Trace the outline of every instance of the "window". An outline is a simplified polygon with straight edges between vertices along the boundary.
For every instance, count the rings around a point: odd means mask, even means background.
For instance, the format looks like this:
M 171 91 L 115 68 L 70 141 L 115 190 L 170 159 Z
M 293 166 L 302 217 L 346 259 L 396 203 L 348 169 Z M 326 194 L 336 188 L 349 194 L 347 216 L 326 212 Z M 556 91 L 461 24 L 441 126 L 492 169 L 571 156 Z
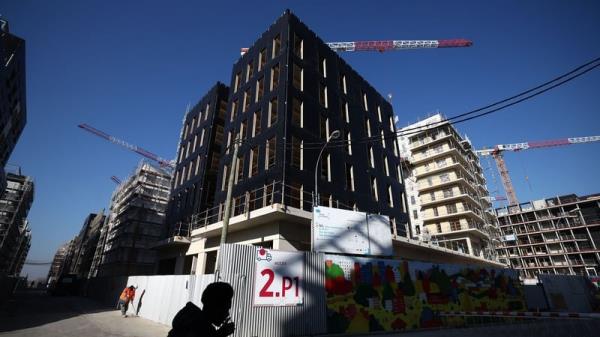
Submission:
M 319 102 L 323 107 L 328 108 L 327 88 L 327 86 L 320 84 L 319 87 L 320 88 L 319 93 Z
M 383 148 L 387 147 L 386 146 L 385 142 L 385 138 L 383 130 L 381 130 L 381 143 Z
M 366 93 L 364 93 L 362 94 L 363 100 L 363 107 L 365 111 L 368 111 L 368 106 L 367 97 Z
M 222 187 L 222 191 L 224 191 L 227 183 L 228 175 L 228 166 L 226 165 L 223 166 Z
M 449 189 L 444 189 L 443 192 L 444 198 L 449 198 L 453 196 L 453 191 L 450 187 Z
M 246 82 L 248 82 L 253 75 L 253 61 L 251 60 L 248 64 L 246 68 Z
M 302 141 L 296 137 L 292 137 L 292 166 L 300 170 L 302 170 Z
M 206 107 L 206 113 L 204 115 L 204 120 L 207 120 L 210 114 L 210 103 L 208 103 Z
M 217 146 L 221 146 L 223 141 L 224 127 L 221 125 L 216 125 L 215 132 L 215 137 L 214 144 Z
M 254 137 L 260 133 L 261 129 L 261 110 L 259 110 L 254 113 L 253 124 L 252 138 L 253 137 Z
M 191 141 L 188 141 L 186 148 L 186 151 L 185 158 L 189 157 L 191 147 L 192 147 Z
M 388 189 L 388 204 L 390 207 L 394 207 L 393 199 L 393 195 L 392 188 L 389 184 Z
M 372 146 L 368 146 L 369 148 L 369 166 L 373 168 L 375 168 L 375 164 L 374 157 L 373 147 Z
M 371 137 L 371 127 L 370 120 L 367 118 L 365 118 L 365 124 L 366 132 L 368 137 Z
M 223 100 L 222 99 L 219 103 L 219 108 L 217 117 L 224 120 L 225 118 L 226 111 L 227 105 L 227 101 Z
M 454 221 L 450 221 L 450 229 L 453 231 L 457 231 L 462 229 L 461 226 L 462 228 L 460 221 L 458 220 L 452 220 Z
M 384 164 L 385 172 L 386 176 L 390 176 L 389 165 L 388 161 L 387 156 L 384 155 Z
M 348 94 L 347 93 L 346 79 L 345 75 L 342 75 L 340 81 L 340 86 L 344 94 Z
M 442 233 L 442 231 L 441 224 L 439 223 L 437 223 L 436 226 L 437 233 Z
M 381 124 L 382 122 L 382 115 L 380 106 L 378 104 L 377 108 L 378 116 L 378 120 Z
M 242 141 L 246 139 L 247 133 L 247 120 L 243 120 L 240 126 L 240 130 L 241 138 Z
M 224 152 L 229 153 L 231 144 L 233 137 L 233 133 L 231 130 L 228 134 L 227 143 L 226 151 Z
M 414 219 L 418 219 L 418 215 L 417 210 L 413 210 L 412 213 L 413 211 L 413 217 Z
M 183 167 L 181 171 L 181 179 L 179 185 L 183 184 L 184 180 L 185 182 L 186 166 L 183 166 Z
M 434 207 L 433 210 L 434 216 L 439 216 L 439 213 L 437 207 Z
M 217 153 L 218 152 L 213 152 L 212 156 L 211 157 L 211 163 L 210 170 L 217 171 L 219 168 L 219 157 Z
M 415 228 L 415 232 L 418 236 L 419 235 L 421 234 L 420 226 L 418 224 Z
M 303 69 L 299 66 L 295 64 L 293 66 L 293 80 L 292 82 L 294 87 L 300 91 L 303 91 Z
M 444 173 L 439 176 L 441 182 L 449 182 L 450 180 L 449 174 L 448 173 Z
M 257 79 L 256 87 L 256 91 L 255 102 L 257 102 L 261 99 L 262 99 L 264 92 L 264 77 L 261 77 L 258 81 Z
M 371 179 L 371 183 L 372 195 L 375 201 L 377 201 L 379 200 L 378 196 L 377 185 L 377 181 L 375 177 L 372 177 Z
M 292 121 L 296 126 L 303 127 L 303 102 L 299 101 L 298 99 L 294 97 L 292 103 Z
M 327 59 L 323 58 L 320 60 L 319 67 L 319 72 L 325 79 L 327 76 L 327 71 L 326 60 Z
M 234 82 L 234 93 L 236 93 L 239 89 L 241 85 L 241 71 L 235 75 Z
M 274 137 L 267 141 L 267 147 L 266 151 L 267 153 L 265 163 L 265 168 L 268 169 L 274 166 L 275 166 L 276 156 L 276 138 Z
M 250 89 L 249 89 L 245 91 L 244 96 L 244 105 L 243 112 L 247 112 L 250 105 L 251 95 Z
M 320 116 L 320 125 L 319 123 L 320 131 L 320 138 L 324 140 L 326 140 L 328 136 L 328 121 L 326 117 L 322 116 Z
M 394 125 L 393 118 L 391 115 L 389 118 L 390 131 L 393 132 L 394 132 Z
M 354 191 L 355 189 L 354 184 L 354 180 L 353 169 L 352 165 L 348 164 L 346 164 L 346 187 L 348 191 Z
M 411 196 L 410 198 L 411 202 L 411 205 L 415 205 L 416 204 L 416 200 L 415 196 Z
M 237 171 L 236 179 L 235 183 L 237 184 L 239 182 L 243 181 L 244 177 L 244 159 L 243 155 L 239 157 L 238 156 L 237 167 L 236 165 Z
M 196 160 L 195 176 L 196 175 L 198 175 L 201 164 L 201 156 L 198 156 Z
M 277 96 L 270 101 L 269 106 L 269 112 L 268 125 L 269 127 L 277 122 L 278 106 Z
M 251 149 L 250 156 L 250 169 L 249 176 L 252 177 L 258 174 L 258 147 L 254 147 Z
M 298 35 L 294 34 L 294 53 L 301 59 L 303 59 L 303 41 Z
M 281 46 L 281 42 L 280 37 L 278 34 L 273 40 L 272 57 L 273 58 L 274 58 L 279 55 Z
M 201 135 L 200 137 L 200 141 L 199 145 L 200 147 L 203 146 L 205 133 L 205 129 L 202 129 Z
M 179 176 L 179 171 L 176 171 L 175 176 L 175 178 L 173 182 L 174 188 L 178 186 Z
M 190 135 L 191 134 L 193 133 L 196 122 L 196 117 L 194 117 L 192 121 L 191 126 L 189 130 Z
M 193 148 L 192 153 L 196 151 L 197 148 L 198 134 L 195 134 L 194 137 L 193 144 Z
M 259 56 L 258 71 L 261 71 L 263 68 L 266 62 L 266 50 L 264 49 L 259 52 Z
M 438 168 L 445 167 L 447 163 L 446 164 L 446 159 L 441 159 L 437 161 L 436 164 Z
M 457 212 L 457 208 L 455 204 L 451 204 L 453 205 L 446 205 L 447 212 L 448 214 L 452 214 Z
M 435 192 L 430 192 L 430 199 L 431 201 L 435 201 L 435 199 L 436 201 Z
M 237 107 L 237 100 L 235 101 L 233 101 L 231 107 L 231 115 L 230 121 L 234 121 L 235 117 L 236 117 Z
M 184 132 L 183 130 L 182 137 L 185 138 L 187 136 L 189 125 L 187 122 L 184 127 Z
M 347 151 L 349 155 L 352 155 L 351 138 L 351 136 L 350 132 L 347 132 Z
M 278 86 L 279 80 L 279 64 L 273 66 L 271 70 L 270 87 L 270 91 L 271 91 L 275 90 Z
M 331 167 L 330 163 L 331 157 L 330 159 L 330 154 L 326 153 L 324 153 L 321 160 L 322 160 L 321 165 L 321 177 L 329 182 L 331 182 Z
M 344 112 L 346 115 L 346 123 L 350 123 L 350 111 L 348 109 L 348 103 L 344 103 Z

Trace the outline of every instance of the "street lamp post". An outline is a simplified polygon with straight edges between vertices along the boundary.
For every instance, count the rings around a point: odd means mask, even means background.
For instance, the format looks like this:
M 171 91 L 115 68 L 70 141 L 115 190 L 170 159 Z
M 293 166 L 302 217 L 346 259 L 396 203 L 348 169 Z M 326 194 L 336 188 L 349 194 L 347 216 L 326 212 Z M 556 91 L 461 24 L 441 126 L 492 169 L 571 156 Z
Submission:
M 318 187 L 318 179 L 317 181 L 318 173 L 318 167 L 321 156 L 325 148 L 329 143 L 333 139 L 338 139 L 340 135 L 340 130 L 334 130 L 329 136 L 320 151 L 316 161 L 314 173 L 315 184 L 314 188 L 313 205 L 313 224 L 311 224 L 311 251 L 315 250 L 314 249 L 314 213 L 314 209 L 319 202 Z

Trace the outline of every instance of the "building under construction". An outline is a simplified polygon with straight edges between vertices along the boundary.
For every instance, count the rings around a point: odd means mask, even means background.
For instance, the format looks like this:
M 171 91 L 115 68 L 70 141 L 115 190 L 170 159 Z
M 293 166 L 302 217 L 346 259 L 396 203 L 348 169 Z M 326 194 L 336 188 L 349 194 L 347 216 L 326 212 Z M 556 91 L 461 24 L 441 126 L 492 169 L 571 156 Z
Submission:
M 169 196 L 170 182 L 170 175 L 164 170 L 155 166 L 143 160 L 132 175 L 125 181 L 117 187 L 112 197 L 109 218 L 105 231 L 106 235 L 99 244 L 103 245 L 102 252 L 102 257 L 95 257 L 98 268 L 97 276 L 147 275 L 155 273 L 156 251 L 151 249 L 165 234 L 165 212 Z
M 498 250 L 501 259 L 508 261 L 511 267 L 519 271 L 522 277 L 526 279 L 532 279 L 541 274 L 563 274 L 597 276 L 600 268 L 600 193 L 581 197 L 573 194 L 534 201 L 495 209 L 502 234 L 502 245 Z
M 28 222 L 26 218 L 33 201 L 34 193 L 34 185 L 32 179 L 17 172 L 17 173 L 7 173 L 7 186 L 0 200 L 0 275 L 19 275 L 24 262 L 29 250 L 31 239 L 31 235 Z
M 403 135 L 399 137 L 403 161 L 404 179 L 409 212 L 411 219 L 411 236 L 426 241 L 431 241 L 445 247 L 461 252 L 490 259 L 495 259 L 494 241 L 498 231 L 495 217 L 491 210 L 491 205 L 482 168 L 469 140 L 460 136 L 456 129 L 439 113 L 401 129 Z

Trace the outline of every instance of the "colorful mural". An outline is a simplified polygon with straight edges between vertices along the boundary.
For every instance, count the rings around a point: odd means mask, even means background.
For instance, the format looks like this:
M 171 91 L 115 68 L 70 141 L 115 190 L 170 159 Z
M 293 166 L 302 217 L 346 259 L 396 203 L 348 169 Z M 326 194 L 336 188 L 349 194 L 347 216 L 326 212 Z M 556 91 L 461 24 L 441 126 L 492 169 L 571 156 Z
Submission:
M 524 310 L 526 306 L 517 273 L 513 270 L 505 269 L 482 268 L 471 266 L 436 264 L 398 260 L 375 259 L 330 255 L 325 255 L 328 333 L 357 333 L 439 327 L 443 325 L 439 311 L 517 311 Z

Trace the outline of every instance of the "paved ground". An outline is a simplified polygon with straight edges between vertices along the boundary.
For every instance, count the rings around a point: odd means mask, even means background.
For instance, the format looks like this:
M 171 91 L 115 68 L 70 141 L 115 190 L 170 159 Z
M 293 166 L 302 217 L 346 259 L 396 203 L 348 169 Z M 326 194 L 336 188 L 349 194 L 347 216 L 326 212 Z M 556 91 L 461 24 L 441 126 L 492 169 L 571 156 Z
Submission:
M 53 297 L 40 292 L 28 292 L 19 294 L 8 303 L 0 307 L 0 336 L 36 337 L 41 336 L 54 337 L 52 336 L 68 337 L 72 336 L 97 337 L 115 336 L 166 337 L 169 327 L 138 317 L 121 318 L 119 311 L 102 306 L 91 300 L 80 297 Z

